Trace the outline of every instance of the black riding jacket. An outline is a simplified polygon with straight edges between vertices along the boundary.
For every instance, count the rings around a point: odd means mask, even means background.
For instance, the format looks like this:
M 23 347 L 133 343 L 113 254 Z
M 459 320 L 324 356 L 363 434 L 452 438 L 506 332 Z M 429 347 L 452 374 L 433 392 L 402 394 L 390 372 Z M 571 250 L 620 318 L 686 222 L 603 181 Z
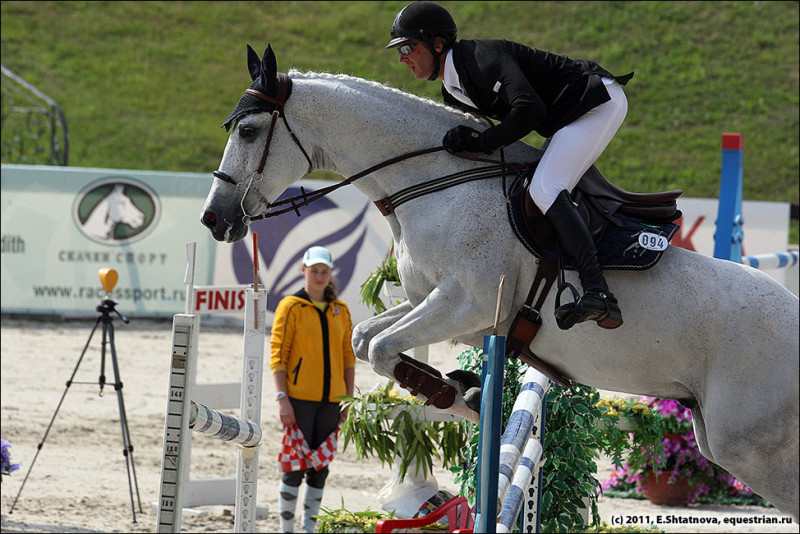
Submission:
M 611 99 L 600 76 L 614 78 L 623 86 L 632 78 L 633 72 L 621 77 L 615 76 L 592 61 L 572 59 L 505 40 L 460 40 L 453 46 L 453 61 L 462 86 L 480 113 L 502 122 L 482 133 L 482 144 L 492 150 L 518 140 L 534 130 L 544 137 L 551 137 L 556 131 L 577 119 L 593 108 Z M 475 110 L 455 98 L 442 87 L 444 102 L 474 114 Z

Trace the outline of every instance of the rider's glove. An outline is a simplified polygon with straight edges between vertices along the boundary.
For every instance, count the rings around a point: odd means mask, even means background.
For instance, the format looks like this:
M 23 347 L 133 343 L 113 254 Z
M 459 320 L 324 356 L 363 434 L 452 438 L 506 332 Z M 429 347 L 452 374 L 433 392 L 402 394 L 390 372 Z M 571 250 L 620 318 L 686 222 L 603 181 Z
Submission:
M 483 146 L 481 133 L 467 126 L 460 125 L 449 130 L 445 135 L 442 142 L 443 146 L 450 152 L 491 152 Z

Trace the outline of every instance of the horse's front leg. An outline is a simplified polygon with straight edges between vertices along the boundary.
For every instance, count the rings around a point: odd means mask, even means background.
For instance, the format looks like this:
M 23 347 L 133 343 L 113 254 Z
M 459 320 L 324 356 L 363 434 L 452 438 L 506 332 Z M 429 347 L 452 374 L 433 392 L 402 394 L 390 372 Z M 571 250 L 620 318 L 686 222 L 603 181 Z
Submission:
M 405 316 L 412 308 L 412 306 L 409 301 L 405 301 L 378 315 L 363 321 L 355 326 L 352 333 L 352 344 L 356 357 L 364 361 L 369 362 L 369 345 L 374 336 L 394 324 Z
M 444 377 L 439 370 L 403 354 L 410 348 L 427 345 L 487 328 L 492 316 L 492 303 L 487 307 L 486 302 L 492 299 L 471 298 L 457 279 L 449 279 L 440 284 L 426 299 L 393 324 L 375 334 L 369 344 L 369 360 L 375 372 L 394 380 L 402 387 L 432 406 L 475 422 L 478 418 L 477 408 L 466 406 L 463 396 L 469 389 L 480 386 L 480 379 L 477 375 L 458 369 Z

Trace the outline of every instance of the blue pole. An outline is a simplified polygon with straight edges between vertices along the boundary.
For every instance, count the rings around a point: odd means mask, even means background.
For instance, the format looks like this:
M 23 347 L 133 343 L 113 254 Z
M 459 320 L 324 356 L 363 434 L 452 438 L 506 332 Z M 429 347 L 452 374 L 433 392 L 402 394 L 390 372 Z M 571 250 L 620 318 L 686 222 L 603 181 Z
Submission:
M 475 532 L 492 533 L 496 532 L 497 516 L 497 504 L 500 446 L 500 436 L 502 432 L 502 415 L 505 345 L 505 336 L 484 336 L 484 355 L 482 374 L 482 391 L 479 436 L 476 499 L 477 507 Z
M 737 262 L 741 262 L 743 233 L 742 227 L 743 221 L 741 214 L 743 170 L 743 136 L 739 133 L 723 133 L 722 140 L 722 161 L 718 213 L 714 238 L 714 257 Z

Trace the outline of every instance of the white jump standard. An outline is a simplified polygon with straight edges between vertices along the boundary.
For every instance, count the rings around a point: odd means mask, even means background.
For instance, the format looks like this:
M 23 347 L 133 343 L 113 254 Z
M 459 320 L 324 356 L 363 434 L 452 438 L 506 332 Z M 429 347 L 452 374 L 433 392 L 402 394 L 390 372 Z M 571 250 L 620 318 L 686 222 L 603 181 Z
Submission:
M 174 315 L 168 403 L 165 421 L 165 434 L 157 527 L 157 532 L 180 532 L 182 513 L 182 484 L 188 477 L 189 451 L 184 442 L 190 430 L 236 444 L 239 448 L 235 504 L 234 532 L 255 532 L 258 462 L 258 454 L 262 433 L 260 426 L 262 378 L 265 335 L 266 291 L 247 289 L 246 296 L 244 331 L 244 346 L 240 417 L 231 416 L 192 401 L 191 381 L 187 378 L 193 375 L 196 364 L 199 332 L 199 316 L 187 314 Z

